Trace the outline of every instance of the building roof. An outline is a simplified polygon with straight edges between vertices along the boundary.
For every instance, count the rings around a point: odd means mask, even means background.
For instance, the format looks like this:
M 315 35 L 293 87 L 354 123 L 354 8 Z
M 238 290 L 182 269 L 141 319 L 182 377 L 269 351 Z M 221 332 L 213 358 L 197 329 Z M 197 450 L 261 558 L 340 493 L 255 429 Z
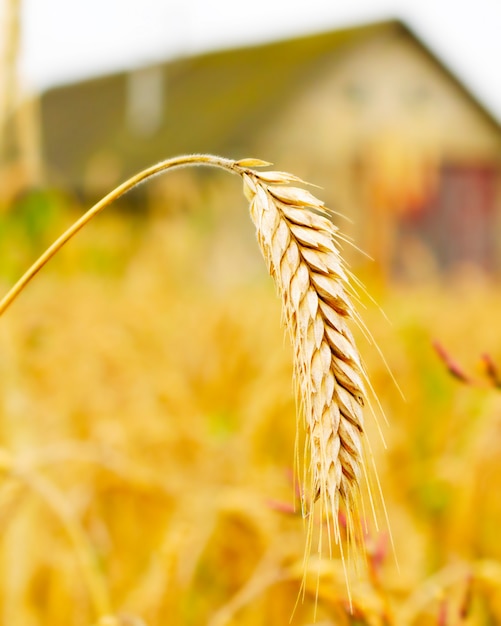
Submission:
M 255 129 L 262 129 L 272 123 L 291 99 L 341 58 L 344 52 L 365 38 L 386 31 L 411 37 L 421 49 L 460 90 L 463 95 L 497 133 L 501 130 L 497 120 L 459 80 L 403 22 L 391 20 L 261 45 L 209 53 L 169 62 L 158 66 L 164 77 L 166 88 L 166 109 L 162 127 L 153 135 L 142 139 L 131 135 L 125 123 L 128 73 L 119 73 L 49 90 L 42 97 L 42 123 L 44 130 L 44 148 L 46 159 L 57 170 L 66 171 L 73 182 L 81 178 L 84 161 L 100 145 L 119 152 L 126 166 L 123 174 L 127 175 L 153 161 L 188 152 L 210 152 L 245 156 L 252 146 Z

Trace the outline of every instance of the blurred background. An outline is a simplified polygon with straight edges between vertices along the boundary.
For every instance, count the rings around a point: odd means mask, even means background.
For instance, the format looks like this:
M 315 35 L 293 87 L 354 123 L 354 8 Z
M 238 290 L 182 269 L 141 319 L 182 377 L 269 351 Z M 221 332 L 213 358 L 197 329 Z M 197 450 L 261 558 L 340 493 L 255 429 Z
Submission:
M 494 625 L 501 623 L 500 461 L 501 435 L 500 225 L 501 85 L 499 78 L 501 7 L 498 3 L 360 0 L 340 5 L 319 0 L 304 3 L 100 0 L 77 4 L 55 0 L 2 0 L 0 7 L 0 286 L 4 293 L 37 256 L 88 207 L 129 176 L 159 160 L 188 152 L 210 152 L 231 158 L 260 157 L 321 187 L 315 192 L 333 209 L 347 216 L 338 225 L 355 242 L 342 253 L 373 299 L 360 293 L 361 314 L 374 340 L 368 341 L 364 329 L 353 329 L 382 409 L 367 415 L 368 436 L 379 472 L 399 564 L 392 554 L 389 527 L 378 499 L 379 532 L 371 522 L 365 539 L 368 565 L 352 578 L 352 614 L 340 559 L 315 554 L 308 563 L 304 599 L 296 608 L 292 624 Z M 280 306 L 260 256 L 238 180 L 215 171 L 183 170 L 154 179 L 123 198 L 87 228 L 54 259 L 0 322 L 0 622 L 7 624 L 210 624 L 288 624 L 302 583 L 305 525 L 295 509 L 294 448 L 296 424 L 290 350 L 280 327 Z

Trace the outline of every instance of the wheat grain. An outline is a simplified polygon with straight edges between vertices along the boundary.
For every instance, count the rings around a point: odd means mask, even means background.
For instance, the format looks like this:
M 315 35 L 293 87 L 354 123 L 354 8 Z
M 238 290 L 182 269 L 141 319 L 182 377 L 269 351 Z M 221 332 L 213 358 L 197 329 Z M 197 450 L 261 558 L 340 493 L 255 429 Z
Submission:
M 336 242 L 337 229 L 329 218 L 323 203 L 306 190 L 283 184 L 297 182 L 298 178 L 283 172 L 243 173 L 245 193 L 251 203 L 251 216 L 257 230 L 257 238 L 269 271 L 275 281 L 283 303 L 283 317 L 293 345 L 295 374 L 302 407 L 304 411 L 307 440 L 310 450 L 310 492 L 314 498 L 320 498 L 323 510 L 331 522 L 336 542 L 341 541 L 338 515 L 341 502 L 347 514 L 349 532 L 353 533 L 362 477 L 362 462 L 363 408 L 365 396 L 363 366 L 347 321 L 354 313 L 349 294 L 349 283 Z

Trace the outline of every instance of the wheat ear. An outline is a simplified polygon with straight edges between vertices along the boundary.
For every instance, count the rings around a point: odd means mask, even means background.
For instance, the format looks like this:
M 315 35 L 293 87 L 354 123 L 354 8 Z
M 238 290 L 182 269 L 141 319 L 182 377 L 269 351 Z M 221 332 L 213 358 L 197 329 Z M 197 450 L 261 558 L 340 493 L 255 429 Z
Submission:
M 283 315 L 293 346 L 296 381 L 305 418 L 306 433 L 310 452 L 310 492 L 313 499 L 320 499 L 324 513 L 331 522 L 336 542 L 341 540 L 338 518 L 340 503 L 344 504 L 351 530 L 358 509 L 359 493 L 363 470 L 362 438 L 363 432 L 364 374 L 359 355 L 346 320 L 356 317 L 349 295 L 349 283 L 336 241 L 339 235 L 323 203 L 306 190 L 293 185 L 304 182 L 289 173 L 254 170 L 270 164 L 256 159 L 231 160 L 209 155 L 189 155 L 164 161 L 139 173 L 112 191 L 69 228 L 33 265 L 0 302 L 0 316 L 48 260 L 91 219 L 116 199 L 141 182 L 168 169 L 190 165 L 208 165 L 220 167 L 242 176 L 246 195 L 250 202 L 250 213 L 257 230 L 257 239 L 270 273 L 275 280 L 283 305 Z
M 347 320 L 355 316 L 349 293 L 349 283 L 336 242 L 337 229 L 329 218 L 323 203 L 306 190 L 284 184 L 298 182 L 297 177 L 281 172 L 264 172 L 243 175 L 245 191 L 251 204 L 250 213 L 257 230 L 257 238 L 269 271 L 276 283 L 283 305 L 283 317 L 293 345 L 295 377 L 303 410 L 310 455 L 310 493 L 321 500 L 323 510 L 332 523 L 336 542 L 340 540 L 338 513 L 342 501 L 348 518 L 349 528 L 353 532 L 354 513 L 358 510 L 363 458 L 362 450 L 364 390 L 364 371 Z

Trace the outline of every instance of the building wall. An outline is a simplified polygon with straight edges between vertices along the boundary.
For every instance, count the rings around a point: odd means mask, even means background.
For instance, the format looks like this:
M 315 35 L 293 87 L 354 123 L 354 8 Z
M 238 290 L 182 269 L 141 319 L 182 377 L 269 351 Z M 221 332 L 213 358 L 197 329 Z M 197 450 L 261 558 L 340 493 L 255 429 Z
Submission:
M 458 175 L 465 174 L 464 188 L 470 190 L 470 195 L 485 203 L 478 209 L 478 220 L 490 219 L 493 225 L 499 214 L 499 184 L 498 177 L 501 140 L 499 128 L 465 91 L 408 33 L 389 29 L 354 45 L 333 56 L 323 69 L 288 107 L 275 125 L 267 130 L 263 143 L 273 145 L 279 161 L 286 167 L 298 172 L 326 189 L 326 198 L 334 209 L 345 213 L 356 223 L 352 227 L 343 225 L 386 270 L 396 261 L 401 222 L 409 223 L 409 218 L 433 204 L 435 213 L 441 209 L 436 197 L 457 193 L 441 189 L 445 185 L 458 185 Z M 479 167 L 486 171 L 480 178 L 473 174 Z M 450 177 L 450 166 L 456 166 L 456 177 Z M 423 235 L 425 243 L 433 246 L 435 241 Z M 469 210 L 470 221 L 476 209 L 473 205 Z M 497 258 L 499 253 L 491 250 L 487 255 Z M 481 249 L 483 239 L 472 246 Z M 457 212 L 453 219 L 461 219 L 462 212 Z M 485 223 L 479 232 L 486 232 Z M 435 260 L 440 265 L 440 253 Z

